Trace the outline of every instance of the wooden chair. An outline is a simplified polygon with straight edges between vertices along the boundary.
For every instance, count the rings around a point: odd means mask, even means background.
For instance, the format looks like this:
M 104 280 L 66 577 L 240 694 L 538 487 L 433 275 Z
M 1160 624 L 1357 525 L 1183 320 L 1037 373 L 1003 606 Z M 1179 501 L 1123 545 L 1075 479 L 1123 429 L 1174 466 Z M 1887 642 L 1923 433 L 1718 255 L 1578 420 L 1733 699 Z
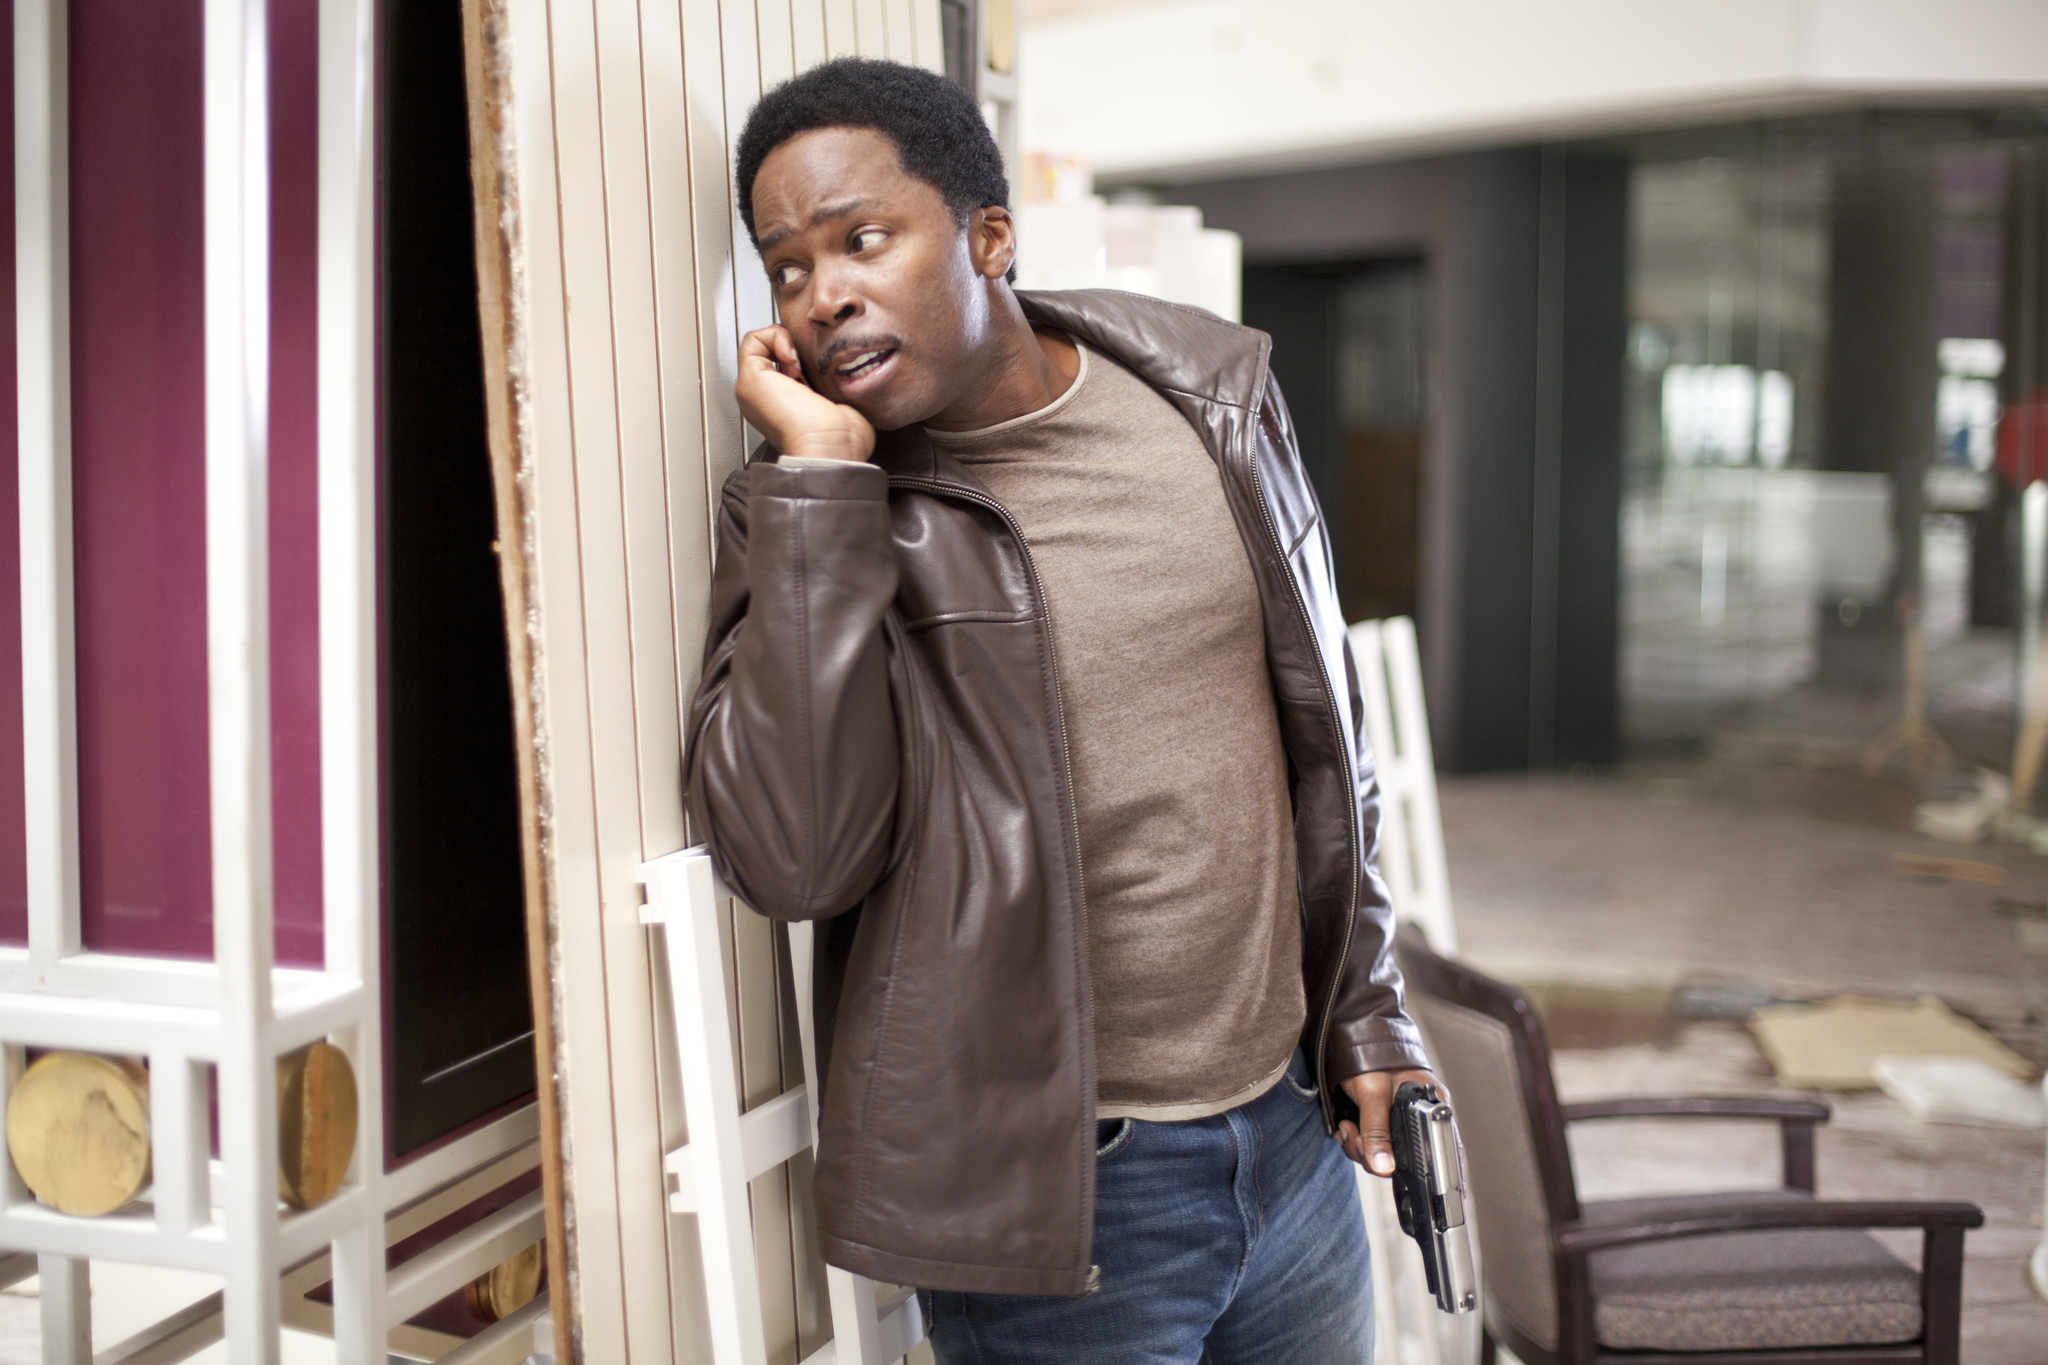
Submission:
M 1958 1359 L 1964 1233 L 1984 1222 L 1981 1209 L 1968 1203 L 1815 1200 L 1814 1128 L 1830 1115 L 1823 1103 L 1758 1097 L 1626 1099 L 1567 1105 L 1558 1100 L 1544 1028 L 1525 995 L 1433 952 L 1414 930 L 1403 930 L 1396 946 L 1413 1013 L 1425 1031 L 1459 1114 L 1485 1274 L 1486 1365 L 1502 1344 L 1528 1365 L 1678 1365 L 1778 1365 L 1822 1361 L 1845 1365 L 1955 1365 Z M 1779 1122 L 1783 1149 L 1782 1187 L 1771 1191 L 1580 1202 L 1564 1131 L 1566 1123 L 1638 1116 L 1740 1118 Z M 1922 1269 L 1917 1273 L 1863 1230 L 1873 1228 L 1922 1228 Z

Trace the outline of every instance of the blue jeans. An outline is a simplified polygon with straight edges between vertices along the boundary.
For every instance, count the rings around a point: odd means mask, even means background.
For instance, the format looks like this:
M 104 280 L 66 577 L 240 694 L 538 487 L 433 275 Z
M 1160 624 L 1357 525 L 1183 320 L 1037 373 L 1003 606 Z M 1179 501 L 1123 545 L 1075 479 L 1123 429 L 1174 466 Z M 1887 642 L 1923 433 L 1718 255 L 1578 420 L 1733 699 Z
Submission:
M 1099 1125 L 1094 1260 L 1101 1270 L 1099 1292 L 1078 1299 L 932 1292 L 927 1295 L 935 1354 L 942 1365 L 1370 1365 L 1374 1320 L 1367 1243 L 1352 1163 L 1324 1132 L 1311 1072 L 1298 1051 L 1284 1080 L 1259 1099 L 1219 1116 L 1183 1122 L 1106 1121 Z

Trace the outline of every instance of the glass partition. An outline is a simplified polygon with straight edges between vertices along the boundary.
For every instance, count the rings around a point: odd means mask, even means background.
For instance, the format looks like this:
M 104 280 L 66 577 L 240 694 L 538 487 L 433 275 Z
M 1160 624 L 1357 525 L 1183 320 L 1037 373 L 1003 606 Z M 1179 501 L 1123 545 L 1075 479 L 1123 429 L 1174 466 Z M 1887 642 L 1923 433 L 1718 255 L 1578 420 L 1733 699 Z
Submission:
M 70 5 L 70 303 L 80 885 L 83 941 L 90 950 L 204 957 L 212 952 L 207 662 L 205 480 L 205 320 L 201 6 L 195 1 L 138 7 L 102 0 Z
M 69 11 L 71 397 L 81 925 L 85 946 L 98 951 L 204 957 L 213 952 L 207 699 L 201 3 L 191 0 L 137 7 L 114 0 L 73 0 Z M 315 473 L 317 7 L 309 0 L 271 4 L 271 233 L 270 577 L 276 954 L 280 963 L 315 966 L 322 960 Z M 0 936 L 8 931 L 5 851 L 0 840 Z M 18 589 L 4 594 L 19 613 Z
M 2040 161 L 2048 140 L 2034 115 L 1867 114 L 1632 139 L 1621 670 L 1626 738 L 1631 756 L 1701 782 L 1785 796 L 1822 813 L 1904 826 L 1920 800 L 1981 790 L 1989 803 L 2009 773 L 2030 789 L 2048 729 L 2022 725 L 2039 645 L 2048 545 L 2048 486 L 2035 482 L 2040 422 Z

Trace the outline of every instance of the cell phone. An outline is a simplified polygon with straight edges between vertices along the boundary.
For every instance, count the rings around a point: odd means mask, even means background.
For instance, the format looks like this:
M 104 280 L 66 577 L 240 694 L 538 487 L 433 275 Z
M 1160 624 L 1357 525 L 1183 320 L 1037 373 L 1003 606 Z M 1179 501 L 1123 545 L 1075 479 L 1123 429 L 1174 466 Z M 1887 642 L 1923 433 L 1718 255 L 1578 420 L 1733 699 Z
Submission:
M 1390 1131 L 1396 1165 L 1393 1186 L 1401 1229 L 1421 1248 L 1429 1287 L 1440 1310 L 1452 1314 L 1473 1311 L 1477 1305 L 1476 1278 L 1473 1267 L 1462 1151 L 1452 1110 L 1434 1085 L 1406 1081 L 1398 1088 L 1392 1104 Z

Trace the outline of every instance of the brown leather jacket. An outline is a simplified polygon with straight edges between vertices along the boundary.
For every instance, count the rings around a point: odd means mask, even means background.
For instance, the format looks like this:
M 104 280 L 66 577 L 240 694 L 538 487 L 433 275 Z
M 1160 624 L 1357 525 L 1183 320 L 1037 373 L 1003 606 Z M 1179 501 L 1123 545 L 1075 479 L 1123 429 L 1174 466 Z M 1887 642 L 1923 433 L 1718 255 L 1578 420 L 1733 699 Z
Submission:
M 1084 897 L 1065 724 L 1044 598 L 1017 524 L 968 470 L 910 428 L 882 435 L 872 463 L 823 470 L 752 462 L 724 485 L 703 677 L 688 718 L 689 811 L 723 878 L 756 909 L 775 918 L 820 920 L 814 988 L 824 1093 L 814 1192 L 825 1259 L 884 1282 L 974 1292 L 1077 1295 L 1091 1287 L 1096 1089 Z M 1389 948 L 1393 916 L 1375 863 L 1379 797 L 1325 534 L 1282 397 L 1268 370 L 1269 338 L 1202 312 L 1107 290 L 1021 295 L 1026 313 L 1125 364 L 1181 408 L 1213 456 L 1260 589 L 1273 690 L 1291 771 L 1309 1014 L 1303 1044 L 1317 1065 L 1326 1125 L 1351 1108 L 1331 1083 L 1366 1071 L 1426 1065 Z

